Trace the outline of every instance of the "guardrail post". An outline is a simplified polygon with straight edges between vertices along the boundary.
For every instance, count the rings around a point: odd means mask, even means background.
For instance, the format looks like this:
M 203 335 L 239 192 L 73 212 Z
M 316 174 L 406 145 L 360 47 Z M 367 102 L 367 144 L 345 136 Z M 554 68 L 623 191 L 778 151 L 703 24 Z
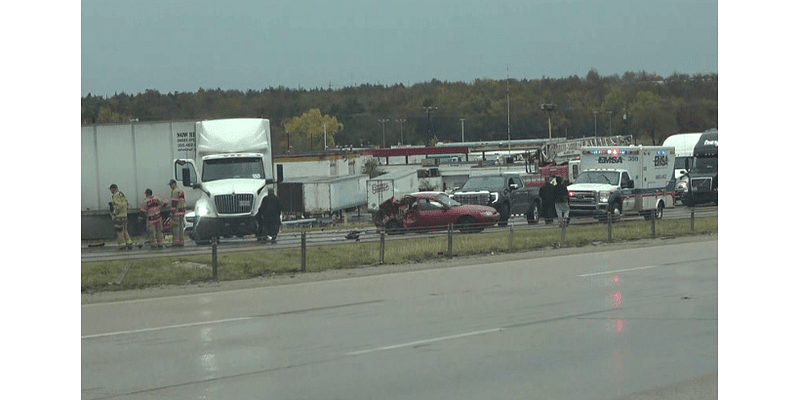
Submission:
M 567 223 L 567 218 L 563 218 L 562 220 L 561 229 L 561 237 L 559 245 L 562 246 L 565 244 L 566 235 Z
M 691 209 L 690 228 L 690 230 L 693 231 L 695 230 L 695 209 L 693 206 Z
M 306 244 L 306 232 L 302 232 L 301 235 L 301 272 L 306 272 L 307 257 Z
M 513 229 L 514 223 L 513 225 L 513 220 L 510 220 L 508 224 L 509 228 L 509 250 L 512 250 L 513 246 L 513 235 L 514 231 Z
M 385 229 L 382 229 L 380 235 L 380 249 L 379 260 L 379 264 L 383 265 L 385 261 Z
M 656 210 L 654 209 L 650 211 L 651 219 L 651 226 L 652 238 L 656 240 Z
M 218 259 L 217 255 L 218 239 L 217 237 L 212 237 L 212 246 L 211 244 L 212 250 L 212 280 L 218 281 Z
M 609 213 L 608 216 L 607 220 L 608 226 L 608 241 L 609 243 L 612 242 L 612 225 L 613 213 Z
M 448 248 L 447 252 L 448 258 L 452 258 L 453 256 L 453 224 L 451 223 L 452 224 L 448 224 Z

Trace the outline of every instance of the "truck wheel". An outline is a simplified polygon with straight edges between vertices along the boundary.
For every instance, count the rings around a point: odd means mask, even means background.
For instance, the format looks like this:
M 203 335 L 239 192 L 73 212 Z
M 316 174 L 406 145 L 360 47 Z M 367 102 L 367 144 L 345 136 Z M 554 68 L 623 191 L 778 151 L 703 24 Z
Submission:
M 390 235 L 401 234 L 403 233 L 403 228 L 399 221 L 395 220 L 391 220 L 386 224 L 385 229 L 386 233 Z
M 477 227 L 475 221 L 472 217 L 468 216 L 462 216 L 457 222 L 457 226 L 459 230 L 463 233 L 469 233 L 477 231 Z
M 510 215 L 510 209 L 509 204 L 505 203 L 501 205 L 501 207 L 499 211 L 500 215 L 500 218 L 498 222 L 498 226 L 507 226 L 509 217 Z
M 528 223 L 529 224 L 533 225 L 538 223 L 540 218 L 539 213 L 539 204 L 534 202 L 531 206 L 526 215 Z
M 656 219 L 659 220 L 663 219 L 664 206 L 663 202 L 659 202 L 656 209 L 655 216 Z

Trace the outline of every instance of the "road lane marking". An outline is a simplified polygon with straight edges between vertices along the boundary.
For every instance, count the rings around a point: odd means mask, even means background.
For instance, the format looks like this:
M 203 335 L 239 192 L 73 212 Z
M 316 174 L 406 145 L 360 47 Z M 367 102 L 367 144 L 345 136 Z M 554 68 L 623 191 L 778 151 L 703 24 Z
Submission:
M 201 325 L 241 321 L 251 319 L 297 314 L 316 311 L 320 311 L 346 307 L 353 306 L 377 303 L 385 301 L 380 299 L 360 302 L 320 307 L 280 312 L 245 317 L 241 317 L 211 321 L 190 323 L 169 326 L 149 328 L 135 330 L 123 331 L 100 334 L 82 336 L 81 339 L 137 333 L 177 328 L 181 328 Z
M 486 330 L 466 333 L 442 337 L 406 343 L 382 347 L 366 350 L 357 351 L 346 353 L 349 355 L 358 355 L 372 352 L 396 349 L 398 348 L 407 347 L 447 340 L 479 335 L 502 331 L 504 328 L 497 328 Z
M 599 275 L 621 272 L 649 269 L 659 267 L 671 266 L 681 264 L 703 261 L 717 260 L 717 257 L 710 257 L 708 258 L 704 258 L 692 260 L 671 262 L 655 265 L 639 267 L 624 269 L 609 271 L 607 271 L 577 275 L 579 277 L 585 277 Z
M 599 275 L 615 273 L 619 272 L 623 272 L 639 270 L 654 268 L 661 266 L 662 265 L 655 265 L 653 266 L 648 266 L 632 268 L 616 270 L 608 271 L 593 273 L 578 275 L 578 277 L 585 277 Z
M 81 339 L 85 339 L 121 335 L 127 334 L 148 332 L 162 330 L 180 328 L 203 325 L 223 323 L 253 319 L 255 317 L 238 317 L 240 318 L 235 318 L 201 322 L 190 323 L 159 327 L 141 329 L 124 331 L 112 332 L 100 334 L 81 336 Z

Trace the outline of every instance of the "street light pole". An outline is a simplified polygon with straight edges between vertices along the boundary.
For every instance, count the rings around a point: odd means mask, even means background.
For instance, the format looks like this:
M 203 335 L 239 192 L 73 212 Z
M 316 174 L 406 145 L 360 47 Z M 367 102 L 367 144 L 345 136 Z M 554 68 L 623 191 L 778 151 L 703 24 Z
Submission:
M 556 104 L 541 104 L 540 108 L 543 112 L 544 111 L 548 112 L 548 123 L 549 135 L 549 139 L 552 139 L 552 135 L 551 118 L 552 114 L 555 110 L 557 106 Z
M 385 123 L 390 121 L 387 119 L 379 119 L 378 122 L 380 122 L 382 124 L 383 128 L 383 134 L 382 143 L 383 143 L 382 147 L 384 148 L 386 147 L 385 136 Z
M 609 136 L 611 136 L 611 131 L 612 133 L 611 126 L 612 118 L 611 120 L 612 111 L 607 111 L 607 113 L 609 116 Z
M 462 133 L 462 143 L 466 142 L 465 141 L 464 128 L 465 119 L 463 118 L 462 118 L 459 120 L 461 121 Z
M 594 135 L 596 138 L 597 134 L 597 117 L 598 111 L 596 110 L 593 111 L 594 117 Z

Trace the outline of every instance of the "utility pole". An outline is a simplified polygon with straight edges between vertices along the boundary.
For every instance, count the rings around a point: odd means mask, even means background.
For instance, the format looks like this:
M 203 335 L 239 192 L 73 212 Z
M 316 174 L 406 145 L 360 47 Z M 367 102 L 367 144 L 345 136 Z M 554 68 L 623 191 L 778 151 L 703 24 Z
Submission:
M 430 135 L 430 113 L 435 110 L 439 110 L 437 106 L 422 106 L 423 112 L 424 110 L 427 114 L 427 134 Z
M 599 111 L 595 110 L 593 111 L 594 117 L 594 135 L 596 138 L 597 134 L 597 115 Z
M 461 121 L 462 133 L 462 143 L 466 142 L 465 141 L 464 128 L 464 124 L 465 120 L 466 119 L 462 118 L 459 120 Z
M 612 111 L 607 111 L 607 113 L 609 117 L 609 137 L 611 136 L 612 132 L 611 126 L 612 118 Z
M 385 123 L 390 121 L 388 120 L 390 119 L 379 119 L 378 122 L 380 122 L 382 124 L 383 128 L 383 136 L 382 143 L 383 143 L 382 147 L 384 148 L 386 147 L 385 136 Z
M 400 123 L 400 136 L 401 134 L 400 141 L 400 145 L 402 146 L 404 141 L 403 138 L 403 122 L 406 122 L 406 119 L 400 118 L 395 121 Z
M 511 153 L 511 146 L 510 123 L 510 98 L 509 81 L 508 64 L 507 67 L 507 124 L 508 142 L 508 146 L 509 156 Z

